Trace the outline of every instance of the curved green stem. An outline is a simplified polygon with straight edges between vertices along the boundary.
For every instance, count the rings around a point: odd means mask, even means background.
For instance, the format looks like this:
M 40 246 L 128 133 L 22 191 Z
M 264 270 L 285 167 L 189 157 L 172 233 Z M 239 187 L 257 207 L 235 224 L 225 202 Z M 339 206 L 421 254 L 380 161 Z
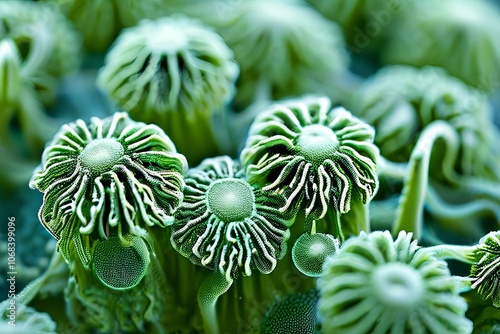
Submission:
M 216 311 L 216 305 L 218 298 L 226 292 L 231 287 L 233 280 L 228 281 L 224 275 L 217 271 L 209 275 L 202 283 L 198 292 L 198 303 L 203 319 L 205 334 L 220 334 Z
M 406 176 L 395 223 L 392 230 L 393 235 L 396 236 L 401 230 L 412 231 L 416 239 L 419 239 L 422 231 L 422 216 L 426 193 L 429 180 L 429 168 L 431 155 L 434 145 L 438 139 L 444 139 L 446 146 L 446 150 L 442 160 L 442 169 L 443 175 L 450 179 L 454 164 L 458 155 L 458 136 L 456 132 L 448 123 L 439 120 L 431 123 L 424 129 L 410 157 L 409 166 L 409 172 Z
M 479 258 L 478 260 L 476 253 L 477 246 L 448 245 L 444 244 L 425 248 L 425 251 L 433 254 L 436 258 L 444 260 L 449 259 L 456 260 L 467 263 L 472 264 L 478 262 Z

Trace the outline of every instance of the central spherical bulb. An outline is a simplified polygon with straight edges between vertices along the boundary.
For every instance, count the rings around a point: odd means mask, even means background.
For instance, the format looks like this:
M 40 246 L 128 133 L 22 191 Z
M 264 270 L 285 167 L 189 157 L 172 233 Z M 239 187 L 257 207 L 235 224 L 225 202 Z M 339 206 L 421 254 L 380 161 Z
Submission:
M 118 160 L 122 158 L 124 154 L 124 148 L 120 143 L 113 139 L 106 138 L 104 139 L 97 139 L 92 141 L 85 147 L 80 156 L 82 165 L 96 174 L 101 174 L 111 170 Z
M 212 183 L 206 194 L 207 202 L 209 209 L 221 220 L 228 223 L 230 222 L 241 221 L 252 216 L 255 199 L 251 186 L 246 181 L 235 179 L 229 179 L 227 180 L 220 180 Z
M 296 140 L 297 153 L 305 157 L 309 162 L 316 163 L 321 163 L 326 159 L 334 155 L 339 146 L 339 141 L 333 130 L 323 125 L 316 124 L 304 127 Z
M 408 265 L 400 263 L 390 263 L 381 266 L 374 271 L 373 278 L 374 291 L 379 301 L 386 306 L 392 308 L 409 310 L 418 305 L 424 294 L 424 286 L 423 279 L 418 271 Z

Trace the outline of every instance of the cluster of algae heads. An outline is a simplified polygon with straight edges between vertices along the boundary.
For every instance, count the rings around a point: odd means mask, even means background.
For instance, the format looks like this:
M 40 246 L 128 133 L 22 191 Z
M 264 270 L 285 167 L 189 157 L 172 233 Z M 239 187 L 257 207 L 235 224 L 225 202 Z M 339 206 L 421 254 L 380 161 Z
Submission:
M 36 245 L 37 268 L 19 262 L 20 282 L 32 281 L 16 294 L 16 328 L 9 325 L 11 298 L 0 303 L 0 332 L 222 334 L 245 333 L 282 334 L 445 333 L 496 333 L 500 324 L 500 232 L 500 137 L 491 100 L 497 87 L 500 52 L 500 10 L 485 0 L 409 1 L 396 4 L 386 1 L 220 0 L 43 0 L 0 2 L 0 119 L 1 189 L 12 202 L 22 197 L 29 212 L 18 217 L 19 243 Z M 37 218 L 33 208 L 38 209 L 39 226 L 48 232 L 37 244 L 30 227 Z M 91 104 L 82 83 L 91 78 L 92 91 L 106 102 Z M 366 46 L 358 45 L 360 33 L 370 40 Z M 18 247 L 24 258 L 30 248 Z

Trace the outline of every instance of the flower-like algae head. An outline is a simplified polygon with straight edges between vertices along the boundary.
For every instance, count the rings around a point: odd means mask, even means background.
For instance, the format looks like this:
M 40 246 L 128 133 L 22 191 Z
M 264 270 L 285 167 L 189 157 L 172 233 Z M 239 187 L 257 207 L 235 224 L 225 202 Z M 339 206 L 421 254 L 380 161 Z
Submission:
M 395 241 L 388 231 L 378 231 L 368 234 L 363 232 L 358 236 L 347 240 L 338 252 L 326 261 L 323 274 L 318 283 L 320 294 L 318 309 L 324 333 L 351 333 L 355 334 L 368 333 L 471 333 L 473 324 L 464 316 L 468 305 L 459 295 L 459 285 L 451 275 L 446 262 L 438 259 L 412 240 L 412 234 L 401 231 Z
M 318 292 L 313 289 L 306 293 L 301 293 L 291 294 L 284 297 L 273 302 L 264 315 L 262 323 L 262 334 L 288 334 L 292 333 L 311 334 L 319 333 L 319 326 L 316 315 L 317 311 Z
M 398 18 L 398 23 L 394 26 L 393 35 L 388 38 L 388 45 L 383 46 L 382 59 L 387 63 L 397 63 L 418 66 L 430 65 L 443 67 L 449 72 L 467 83 L 484 90 L 492 90 L 498 84 L 500 69 L 500 42 L 498 38 L 500 31 L 500 10 L 493 2 L 485 0 L 445 0 L 439 1 L 424 0 L 413 2 Z M 443 43 L 444 38 L 453 42 Z
M 118 237 L 111 237 L 97 244 L 94 250 L 93 257 L 93 270 L 98 279 L 106 286 L 116 290 L 123 290 L 132 288 L 138 285 L 148 271 L 150 262 L 150 254 L 146 244 L 143 238 L 133 235 L 128 235 L 121 239 Z
M 456 129 L 459 134 L 461 147 L 460 158 L 457 162 L 457 169 L 465 174 L 486 175 L 498 174 L 496 161 L 500 158 L 500 150 L 494 147 L 495 138 L 498 138 L 498 131 L 492 124 L 492 108 L 486 95 L 451 76 L 443 69 L 430 66 L 419 68 L 403 65 L 391 65 L 380 70 L 361 87 L 356 96 L 353 112 L 376 128 L 375 142 L 380 149 L 381 155 L 393 161 L 408 161 L 416 139 L 424 127 L 437 120 L 444 120 Z
M 143 122 L 156 124 L 164 130 L 175 144 L 179 152 L 183 153 L 191 164 L 195 165 L 201 162 L 204 158 L 220 154 L 219 132 L 214 123 L 222 117 L 225 103 L 231 98 L 234 90 L 234 82 L 239 71 L 233 58 L 233 54 L 222 38 L 208 27 L 193 19 L 179 16 L 161 18 L 157 20 L 143 20 L 136 26 L 124 30 L 117 39 L 105 58 L 105 63 L 97 77 L 97 83 L 121 109 L 128 111 L 133 118 Z
M 13 40 L 19 51 L 23 67 L 23 78 L 29 81 L 33 86 L 43 102 L 49 102 L 56 96 L 56 79 L 75 70 L 80 62 L 80 50 L 81 40 L 79 35 L 68 20 L 55 7 L 42 3 L 23 1 L 5 1 L 0 3 L 0 40 L 7 38 Z
M 220 37 L 208 27 L 193 19 L 182 17 L 165 17 L 157 20 L 142 20 L 138 26 L 126 29 L 120 35 L 106 57 L 104 66 L 100 71 L 97 82 L 121 107 L 143 121 L 154 121 L 162 123 L 168 117 L 167 113 L 179 113 L 191 118 L 198 112 L 209 113 L 220 107 L 231 95 L 238 70 L 231 51 Z
M 311 92 L 310 83 L 343 70 L 347 67 L 347 61 L 342 34 L 336 24 L 326 19 L 313 9 L 303 4 L 284 1 L 259 1 L 242 1 L 237 4 L 226 14 L 227 18 L 223 22 L 218 30 L 229 46 L 233 49 L 241 71 L 236 98 L 237 104 L 242 107 L 246 106 L 256 99 L 261 85 L 268 86 L 271 99 L 278 99 L 293 95 L 298 95 Z
M 332 236 L 332 235 L 320 233 L 305 233 L 296 240 L 292 250 L 292 258 L 295 265 L 299 271 L 308 276 L 313 277 L 319 277 L 323 272 L 323 266 L 327 257 L 336 253 L 340 246 L 340 241 Z
M 475 252 L 479 261 L 471 266 L 471 276 L 473 280 L 472 288 L 476 290 L 483 300 L 490 300 L 495 307 L 500 308 L 500 231 L 495 231 L 489 233 L 481 239 Z
M 260 114 L 252 124 L 245 147 L 241 154 L 241 162 L 247 169 L 248 178 L 251 183 L 258 183 L 264 191 L 284 193 L 287 199 L 286 203 L 280 210 L 285 211 L 302 204 L 305 209 L 305 216 L 313 220 L 323 218 L 330 208 L 341 213 L 347 213 L 350 209 L 352 200 L 359 200 L 366 204 L 376 193 L 378 185 L 376 159 L 379 149 L 373 144 L 374 132 L 372 127 L 354 116 L 342 107 L 331 108 L 330 100 L 323 97 L 307 97 L 275 104 Z
M 292 217 L 279 212 L 279 206 L 283 204 L 282 196 L 264 193 L 259 189 L 251 186 L 245 179 L 244 171 L 240 165 L 227 156 L 206 159 L 198 166 L 189 170 L 185 176 L 184 201 L 175 213 L 175 219 L 172 228 L 171 242 L 176 250 L 196 264 L 221 273 L 229 283 L 240 273 L 245 276 L 251 276 L 253 268 L 262 273 L 270 273 L 277 266 L 277 261 L 283 257 L 285 253 Z
M 42 157 L 42 163 L 30 181 L 30 187 L 37 189 L 44 193 L 42 206 L 39 213 L 40 221 L 58 241 L 62 253 L 67 260 L 71 260 L 70 247 L 72 240 L 77 252 L 84 265 L 88 265 L 90 242 L 117 235 L 121 238 L 125 234 L 143 236 L 145 228 L 156 226 L 164 227 L 172 222 L 174 211 L 182 200 L 183 174 L 187 168 L 187 163 L 184 157 L 176 152 L 175 146 L 164 132 L 156 126 L 133 121 L 126 113 L 120 112 L 104 119 L 92 118 L 89 124 L 81 120 L 62 126 L 52 141 L 48 143 Z

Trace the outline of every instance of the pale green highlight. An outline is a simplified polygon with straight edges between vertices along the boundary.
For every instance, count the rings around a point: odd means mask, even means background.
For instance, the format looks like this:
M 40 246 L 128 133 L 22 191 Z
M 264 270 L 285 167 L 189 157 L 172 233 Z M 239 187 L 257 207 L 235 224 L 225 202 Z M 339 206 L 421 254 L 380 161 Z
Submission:
M 251 217 L 255 209 L 255 200 L 252 187 L 244 181 L 235 179 L 233 180 L 223 180 L 217 181 L 210 185 L 206 196 L 208 209 L 214 213 L 221 221 L 228 222 L 240 221 Z
M 113 139 L 105 138 L 103 139 L 98 139 L 91 142 L 84 148 L 80 156 L 82 166 L 92 171 L 92 173 L 98 175 L 110 171 L 115 164 L 124 156 L 124 150 L 121 144 Z

